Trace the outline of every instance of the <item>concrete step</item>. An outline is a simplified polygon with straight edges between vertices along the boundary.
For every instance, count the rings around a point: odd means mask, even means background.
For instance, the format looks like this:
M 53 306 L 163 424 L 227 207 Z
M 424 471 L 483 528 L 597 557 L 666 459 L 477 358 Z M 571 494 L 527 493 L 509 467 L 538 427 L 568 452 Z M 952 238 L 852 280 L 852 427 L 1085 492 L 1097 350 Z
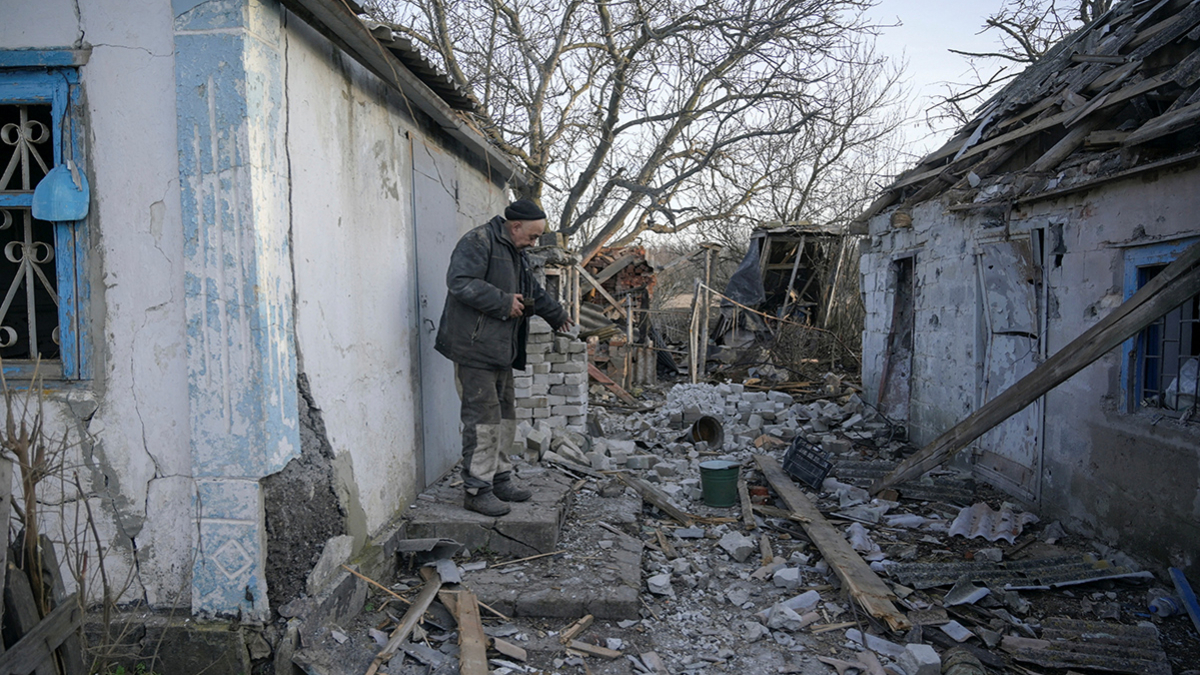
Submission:
M 486 554 L 493 566 L 464 574 L 463 583 L 485 604 L 511 617 L 546 617 L 573 620 L 590 613 L 597 619 L 638 619 L 643 543 L 635 537 L 597 527 L 596 519 L 612 524 L 633 524 L 641 499 L 628 495 L 606 500 L 589 493 L 586 513 L 573 513 L 572 479 L 553 469 L 534 467 L 518 473 L 518 481 L 535 493 L 529 502 L 511 504 L 512 512 L 499 518 L 489 518 L 462 508 L 462 486 L 450 488 L 450 478 L 427 490 L 410 510 L 405 529 L 408 538 L 449 538 L 466 545 L 470 551 Z M 504 561 L 516 559 L 567 549 L 556 555 L 505 565 Z M 561 541 L 564 528 L 570 533 L 569 541 Z
M 428 489 L 416 501 L 406 517 L 407 538 L 448 538 L 464 545 L 472 552 L 479 551 L 506 557 L 517 558 L 551 552 L 557 546 L 562 525 L 570 509 L 573 497 L 570 479 L 555 471 L 534 467 L 517 472 L 518 483 L 534 492 L 528 502 L 510 503 L 511 513 L 495 518 L 468 511 L 462 506 L 464 493 L 461 485 L 450 487 L 459 482 L 457 472 Z

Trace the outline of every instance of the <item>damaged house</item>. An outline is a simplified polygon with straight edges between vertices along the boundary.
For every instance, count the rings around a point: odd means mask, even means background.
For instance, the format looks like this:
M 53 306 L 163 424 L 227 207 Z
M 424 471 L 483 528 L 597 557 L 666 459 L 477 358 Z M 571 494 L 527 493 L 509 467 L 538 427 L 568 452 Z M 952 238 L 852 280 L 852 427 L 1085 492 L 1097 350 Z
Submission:
M 50 0 L 6 4 L 0 30 L 0 218 L 7 257 L 1 318 L 5 375 L 10 386 L 27 391 L 39 355 L 48 436 L 67 439 L 64 464 L 79 474 L 82 495 L 52 479 L 42 483 L 43 516 L 70 524 L 85 522 L 84 499 L 91 508 L 110 580 L 130 579 L 120 598 L 197 614 L 261 620 L 298 592 L 327 539 L 341 534 L 347 556 L 371 543 L 426 485 L 446 474 L 459 458 L 457 405 L 451 364 L 431 349 L 444 295 L 446 262 L 459 234 L 497 214 L 506 202 L 513 166 L 461 120 L 460 112 L 475 105 L 385 27 L 366 25 L 341 0 L 180 0 L 152 3 Z M 40 183 L 61 180 L 39 213 Z M 56 539 L 73 537 L 51 522 L 42 528 Z M 69 546 L 58 559 L 83 555 Z
M 869 237 L 860 260 L 865 311 L 863 385 L 889 418 L 904 421 L 916 446 L 927 444 L 1004 391 L 1122 304 L 1200 237 L 1200 4 L 1179 0 L 1122 2 L 1065 40 L 991 99 L 950 141 L 895 180 L 857 224 Z M 1197 362 L 1200 356 L 1200 288 L 1190 288 L 1188 300 L 979 438 L 959 456 L 982 478 L 1079 531 L 1194 573 L 1200 560 L 1200 427 L 1196 422 Z

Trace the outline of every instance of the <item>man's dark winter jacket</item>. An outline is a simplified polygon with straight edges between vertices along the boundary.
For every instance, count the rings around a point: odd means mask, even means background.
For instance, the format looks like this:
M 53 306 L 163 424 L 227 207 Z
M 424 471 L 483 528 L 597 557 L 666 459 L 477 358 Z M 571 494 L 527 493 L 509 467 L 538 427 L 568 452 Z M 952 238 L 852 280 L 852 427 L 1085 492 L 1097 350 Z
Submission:
M 509 318 L 513 295 L 517 293 L 534 302 L 533 311 L 556 329 L 566 321 L 567 313 L 536 281 L 529 271 L 525 254 L 517 250 L 511 239 L 504 218 L 497 216 L 487 223 L 471 230 L 460 239 L 452 254 L 447 274 L 448 295 L 440 322 L 435 348 L 452 361 L 468 367 L 492 370 L 525 369 L 528 318 Z

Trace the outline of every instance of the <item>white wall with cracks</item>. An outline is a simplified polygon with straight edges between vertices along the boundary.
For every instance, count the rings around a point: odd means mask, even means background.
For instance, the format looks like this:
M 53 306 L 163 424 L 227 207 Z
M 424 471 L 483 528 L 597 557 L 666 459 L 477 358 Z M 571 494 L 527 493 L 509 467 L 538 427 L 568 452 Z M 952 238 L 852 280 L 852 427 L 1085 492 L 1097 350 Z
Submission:
M 286 87 L 289 112 L 287 142 L 291 165 L 293 260 L 297 294 L 296 337 L 302 370 L 309 378 L 315 403 L 321 408 L 333 453 L 337 485 L 348 517 L 347 530 L 360 542 L 375 534 L 421 491 L 421 422 L 415 231 L 412 198 L 412 139 L 425 136 L 404 99 L 306 25 L 289 16 Z M 456 175 L 443 177 L 447 190 L 459 190 L 457 219 L 440 224 L 451 238 L 491 217 L 504 201 L 500 190 L 478 171 L 459 165 Z
M 36 3 L 9 3 L 0 26 L 0 44 L 7 48 L 53 49 L 91 47 L 90 58 L 80 72 L 85 112 L 83 145 L 94 197 L 91 210 L 90 306 L 85 308 L 93 338 L 93 382 L 47 391 L 48 430 L 69 435 L 71 447 L 67 478 L 77 470 L 106 547 L 107 574 L 115 585 L 128 588 L 123 598 L 144 600 L 158 607 L 188 600 L 193 527 L 191 466 L 187 429 L 188 402 L 182 301 L 183 279 L 174 96 L 160 94 L 173 91 L 175 74 L 170 3 L 150 3 L 133 11 L 120 0 L 49 0 Z M 69 524 L 86 520 L 76 500 L 62 501 L 76 491 L 46 482 L 46 529 L 56 539 L 69 541 L 67 558 L 75 558 L 82 547 L 56 517 Z M 96 552 L 92 549 L 92 590 L 98 592 Z
M 893 227 L 887 212 L 870 221 L 872 239 L 861 265 L 867 319 L 864 334 L 863 382 L 872 400 L 877 400 L 890 361 L 889 335 L 894 322 L 894 261 L 911 256 L 915 262 L 914 333 L 908 425 L 915 445 L 927 444 L 980 405 L 984 359 L 1024 359 L 1021 352 L 986 352 L 987 309 L 983 250 L 990 245 L 1027 246 L 1035 260 L 1041 251 L 1040 272 L 1014 274 L 1013 294 L 1027 294 L 1026 282 L 1035 278 L 1044 285 L 1039 322 L 1044 355 L 1054 354 L 1117 307 L 1126 298 L 1130 262 L 1146 247 L 1177 246 L 1200 240 L 1195 214 L 1200 212 L 1200 194 L 1194 189 L 1200 169 L 1187 166 L 1108 183 L 1094 189 L 1016 206 L 1004 213 L 950 212 L 936 199 L 913 208 L 911 227 Z M 1168 419 L 1154 408 L 1131 411 L 1122 374 L 1123 352 L 1119 346 L 1047 394 L 1040 404 L 1041 429 L 1035 415 L 1027 436 L 1013 439 L 1014 456 L 1028 462 L 1028 494 L 1013 493 L 1034 502 L 1044 519 L 1060 519 L 1074 530 L 1159 563 L 1194 570 L 1200 565 L 1200 427 Z M 980 474 L 985 437 L 959 455 Z
M 65 546 L 64 567 L 70 569 L 89 551 L 92 598 L 100 593 L 95 542 L 79 533 L 88 511 L 69 482 L 77 471 L 101 540 L 107 576 L 124 601 L 143 601 L 156 608 L 193 604 L 193 563 L 201 551 L 193 458 L 185 281 L 188 272 L 181 201 L 175 25 L 177 7 L 168 2 L 131 5 L 120 0 L 44 0 L 37 3 L 6 3 L 0 27 L 0 49 L 91 50 L 86 64 L 79 68 L 83 104 L 84 158 L 91 186 L 88 329 L 93 380 L 46 389 L 47 428 L 70 439 L 65 478 L 43 485 L 43 530 Z M 253 19 L 275 16 L 282 20 L 284 146 L 287 166 L 270 168 L 288 176 L 288 203 L 265 205 L 275 217 L 287 219 L 294 298 L 294 340 L 300 374 L 307 376 L 333 452 L 334 478 L 347 530 L 362 544 L 381 531 L 412 502 L 423 485 L 417 266 L 444 263 L 422 259 L 418 250 L 413 191 L 412 147 L 434 146 L 451 158 L 454 173 L 439 177 L 455 207 L 437 235 L 449 242 L 502 210 L 507 196 L 482 164 L 393 91 L 297 17 L 267 1 L 251 0 Z

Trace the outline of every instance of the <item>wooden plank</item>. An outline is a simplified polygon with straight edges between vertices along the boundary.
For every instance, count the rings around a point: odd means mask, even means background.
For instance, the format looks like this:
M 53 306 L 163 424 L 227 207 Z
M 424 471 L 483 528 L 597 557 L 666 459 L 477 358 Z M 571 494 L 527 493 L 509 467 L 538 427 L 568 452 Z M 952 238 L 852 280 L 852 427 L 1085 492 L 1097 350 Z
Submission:
M 523 648 L 519 646 L 501 639 L 502 638 L 493 638 L 493 645 L 495 649 L 503 655 L 525 663 L 528 659 L 527 651 Z
M 1086 106 L 1083 111 L 1072 109 L 1049 116 L 1025 126 L 1000 135 L 978 144 L 959 157 L 957 161 L 971 157 L 998 146 L 1068 122 L 1072 123 L 1087 116 L 1096 110 L 1109 107 L 1154 90 L 1163 85 L 1166 80 L 1162 75 L 1133 84 L 1104 96 L 1099 96 Z M 945 167 L 940 167 L 915 174 L 892 184 L 886 190 L 893 191 L 928 180 L 941 174 Z M 953 154 L 953 150 L 941 156 L 928 158 L 932 161 L 945 158 Z
M 616 309 L 622 318 L 627 318 L 626 311 L 616 299 L 591 275 L 580 265 L 575 265 L 576 269 L 580 275 L 581 279 L 587 281 L 610 305 Z
M 1121 144 L 1126 147 L 1132 146 L 1162 137 L 1185 129 L 1195 125 L 1200 118 L 1200 103 L 1192 103 L 1152 119 L 1130 133 Z
M 1010 417 L 1168 312 L 1200 292 L 1200 244 L 1194 244 L 1128 300 L 1013 385 L 919 451 L 902 462 L 889 474 L 871 486 L 872 494 L 918 477 L 947 460 L 962 448 Z
M 597 273 L 593 279 L 597 282 L 602 283 L 614 276 L 626 267 L 633 263 L 636 257 L 633 253 L 628 253 L 618 258 Z
M 40 614 L 26 573 L 10 561 L 7 566 L 7 571 L 4 590 L 4 602 L 6 606 L 7 624 L 17 635 L 24 636 L 34 632 L 40 622 Z M 30 669 L 38 675 L 56 675 L 57 671 L 51 653 L 47 650 L 43 658 Z
M 817 508 L 782 469 L 775 458 L 763 455 L 755 455 L 755 459 L 764 476 L 792 511 L 805 519 L 801 524 L 805 531 L 820 551 L 825 561 L 835 572 L 851 595 L 870 616 L 885 621 L 892 631 L 904 631 L 911 627 L 907 617 L 893 605 L 894 595 L 836 528 L 825 519 Z
M 765 532 L 760 537 L 760 542 L 761 566 L 765 567 L 771 564 L 774 560 L 774 556 L 769 537 Z
M 562 644 L 567 644 L 574 640 L 594 623 L 594 615 L 588 614 L 574 622 L 566 628 L 561 631 L 559 639 Z
M 589 362 L 588 367 L 588 373 L 591 379 L 595 380 L 610 390 L 621 400 L 627 404 L 633 406 L 639 406 L 638 401 L 601 371 L 593 364 Z
M 612 660 L 622 657 L 622 652 L 595 645 L 577 640 L 571 640 L 568 646 L 569 648 L 583 653 L 589 655 L 596 656 Z
M 56 674 L 52 653 L 56 649 L 69 637 L 76 634 L 82 620 L 82 615 L 77 598 L 74 594 L 64 600 L 4 654 L 0 656 L 0 675 L 25 675 L 31 672 Z M 68 673 L 82 671 L 82 664 L 78 664 L 73 672 L 68 662 Z
M 652 504 L 685 526 L 690 528 L 694 523 L 694 517 L 674 506 L 666 495 L 644 481 L 626 474 L 616 474 L 619 480 L 639 493 L 643 500 Z
M 384 648 L 379 652 L 366 671 L 366 675 L 375 675 L 380 667 L 394 656 L 400 646 L 409 636 L 435 598 L 442 585 L 440 577 L 434 572 L 413 602 L 398 626 L 392 633 Z
M 656 538 L 660 548 L 666 557 L 672 560 L 678 557 L 678 553 L 674 547 L 663 532 L 661 528 L 655 528 Z
M 753 507 L 748 490 L 747 484 L 744 478 L 739 477 L 737 487 L 741 505 L 741 514 L 745 528 L 751 530 L 756 529 L 756 522 L 753 513 Z
M 473 592 L 465 591 L 460 594 L 456 618 L 458 622 L 460 651 L 459 662 L 461 675 L 485 675 L 489 672 L 486 652 L 487 638 L 483 631 L 477 598 Z
M 43 579 L 48 579 L 51 585 L 53 601 L 57 604 L 66 601 L 65 585 L 62 579 L 62 572 L 53 543 L 48 535 L 43 534 L 39 538 L 42 555 L 41 563 Z M 64 669 L 64 675 L 83 675 L 84 671 L 82 644 L 78 633 L 71 633 L 64 639 L 59 647 L 59 656 Z

